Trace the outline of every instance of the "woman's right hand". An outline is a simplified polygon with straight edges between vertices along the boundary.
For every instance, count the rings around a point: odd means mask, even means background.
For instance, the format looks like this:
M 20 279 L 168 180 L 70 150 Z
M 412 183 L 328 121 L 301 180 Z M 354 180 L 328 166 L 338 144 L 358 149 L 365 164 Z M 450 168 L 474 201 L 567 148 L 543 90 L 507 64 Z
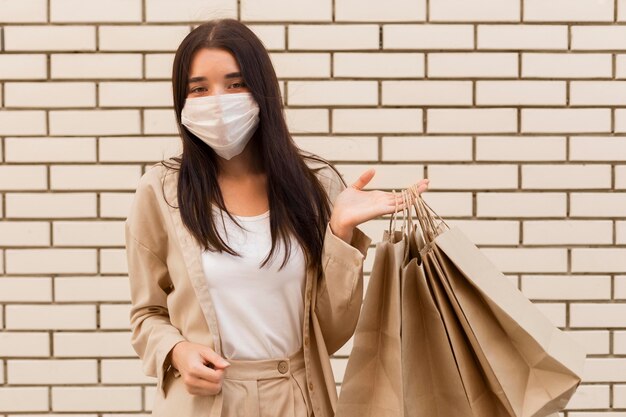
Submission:
M 224 374 L 224 369 L 231 365 L 225 359 L 220 356 L 213 350 L 207 346 L 186 341 L 183 341 L 176 344 L 172 351 L 172 364 L 180 373 L 187 390 L 190 394 L 197 395 L 213 395 L 217 394 L 221 391 Z

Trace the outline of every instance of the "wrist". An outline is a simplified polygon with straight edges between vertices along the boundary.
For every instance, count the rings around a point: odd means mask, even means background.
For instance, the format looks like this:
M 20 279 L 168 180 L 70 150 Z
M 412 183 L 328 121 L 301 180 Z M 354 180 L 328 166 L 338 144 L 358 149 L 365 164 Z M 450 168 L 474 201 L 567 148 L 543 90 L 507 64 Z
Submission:
M 352 238 L 354 226 L 349 225 L 342 222 L 335 218 L 335 219 L 331 217 L 330 224 L 330 228 L 332 233 L 347 243 L 350 244 Z

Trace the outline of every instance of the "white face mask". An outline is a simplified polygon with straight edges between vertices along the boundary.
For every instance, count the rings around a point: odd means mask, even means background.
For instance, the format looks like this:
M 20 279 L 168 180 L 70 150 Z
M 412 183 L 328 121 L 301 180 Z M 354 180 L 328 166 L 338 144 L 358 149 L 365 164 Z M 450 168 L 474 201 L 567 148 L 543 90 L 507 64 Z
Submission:
M 251 92 L 236 93 L 187 98 L 181 113 L 181 121 L 189 130 L 206 143 L 222 158 L 230 159 L 242 152 L 258 126 L 259 120 L 259 108 Z

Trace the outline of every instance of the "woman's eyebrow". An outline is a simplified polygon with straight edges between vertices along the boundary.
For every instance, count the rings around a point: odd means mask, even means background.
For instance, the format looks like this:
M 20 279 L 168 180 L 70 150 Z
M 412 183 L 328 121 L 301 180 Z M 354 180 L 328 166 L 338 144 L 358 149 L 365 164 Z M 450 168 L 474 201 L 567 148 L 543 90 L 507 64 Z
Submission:
M 193 77 L 189 79 L 189 84 L 191 84 L 196 82 L 207 81 L 206 77 L 202 76 L 197 76 L 199 77 Z M 224 76 L 225 79 L 237 78 L 241 77 L 241 73 L 239 72 L 231 72 L 233 73 L 229 73 Z

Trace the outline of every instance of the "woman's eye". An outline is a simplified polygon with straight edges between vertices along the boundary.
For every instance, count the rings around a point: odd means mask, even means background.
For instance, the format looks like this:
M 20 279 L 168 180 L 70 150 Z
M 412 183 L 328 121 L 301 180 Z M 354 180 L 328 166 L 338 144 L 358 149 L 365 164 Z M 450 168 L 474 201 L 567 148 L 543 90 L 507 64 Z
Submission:
M 198 87 L 193 89 L 192 88 L 191 93 L 196 93 L 203 89 L 202 87 Z
M 234 87 L 236 88 L 240 88 L 245 86 L 245 83 L 241 82 L 237 82 L 239 83 L 234 83 L 230 85 L 236 86 L 234 85 L 238 85 L 241 87 Z

